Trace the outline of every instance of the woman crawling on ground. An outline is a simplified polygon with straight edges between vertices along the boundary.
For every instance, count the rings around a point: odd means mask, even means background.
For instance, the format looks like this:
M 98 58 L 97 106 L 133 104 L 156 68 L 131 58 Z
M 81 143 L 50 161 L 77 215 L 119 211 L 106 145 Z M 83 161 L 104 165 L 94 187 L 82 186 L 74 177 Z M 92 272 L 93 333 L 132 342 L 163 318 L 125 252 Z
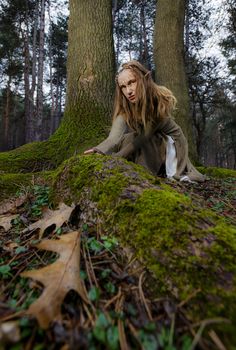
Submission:
M 188 146 L 187 141 L 181 129 L 172 118 L 171 113 L 176 105 L 176 100 L 171 91 L 164 87 L 155 84 L 149 71 L 137 61 L 133 60 L 122 65 L 116 77 L 116 89 L 114 111 L 112 127 L 108 138 L 95 147 L 84 152 L 85 154 L 96 153 L 119 156 L 144 166 L 156 175 L 163 175 L 183 181 L 205 181 L 205 176 L 198 172 L 191 163 L 188 157 Z

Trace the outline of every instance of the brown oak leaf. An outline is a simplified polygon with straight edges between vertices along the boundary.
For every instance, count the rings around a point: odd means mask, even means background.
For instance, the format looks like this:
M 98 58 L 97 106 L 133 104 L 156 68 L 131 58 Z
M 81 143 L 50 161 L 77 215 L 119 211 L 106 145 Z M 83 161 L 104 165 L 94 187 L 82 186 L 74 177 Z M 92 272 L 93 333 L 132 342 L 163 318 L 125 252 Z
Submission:
M 70 207 L 63 203 L 60 203 L 59 208 L 59 209 L 54 211 L 49 209 L 46 210 L 43 215 L 42 219 L 41 219 L 36 222 L 32 224 L 26 229 L 23 232 L 39 229 L 39 239 L 41 239 L 45 230 L 49 227 L 51 226 L 55 226 L 55 230 L 61 227 L 64 223 L 68 221 L 73 210 L 74 210 L 74 206 Z
M 7 213 L 11 213 L 12 214 L 16 212 L 18 208 L 24 204 L 25 203 L 28 196 L 26 195 L 22 195 L 22 196 L 15 198 L 9 200 L 9 199 L 2 201 L 2 203 L 0 205 L 0 215 Z
M 21 276 L 31 278 L 42 283 L 45 287 L 40 297 L 34 302 L 30 306 L 26 313 L 35 316 L 43 329 L 49 328 L 50 322 L 61 319 L 61 305 L 67 293 L 71 290 L 76 291 L 80 296 L 84 302 L 89 303 L 86 290 L 80 276 L 80 234 L 78 231 L 74 231 L 61 236 L 59 240 L 53 240 L 45 239 L 36 246 L 39 249 L 47 250 L 55 252 L 59 254 L 57 261 L 47 266 L 37 270 L 26 271 L 21 274 Z
M 0 227 L 3 227 L 6 232 L 9 231 L 12 226 L 11 221 L 17 217 L 19 215 L 15 214 L 17 215 L 10 215 L 0 216 Z

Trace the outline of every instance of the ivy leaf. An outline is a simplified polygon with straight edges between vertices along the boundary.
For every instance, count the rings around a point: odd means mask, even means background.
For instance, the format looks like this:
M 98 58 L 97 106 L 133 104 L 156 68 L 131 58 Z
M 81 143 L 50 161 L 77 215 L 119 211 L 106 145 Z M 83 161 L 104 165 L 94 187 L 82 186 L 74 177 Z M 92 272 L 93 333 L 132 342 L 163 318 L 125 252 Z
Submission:
M 0 274 L 4 276 L 9 276 L 10 274 L 11 269 L 10 265 L 4 265 L 0 266 Z
M 119 334 L 118 327 L 116 326 L 111 326 L 108 328 L 107 335 L 107 343 L 110 350 L 115 350 L 119 349 Z M 149 348 L 144 348 L 147 349 Z
M 92 287 L 89 292 L 88 294 L 89 300 L 94 301 L 98 300 L 100 296 L 100 290 L 96 287 Z
M 96 321 L 95 326 L 102 328 L 104 328 L 108 327 L 109 323 L 104 313 L 100 313 Z
M 27 248 L 23 246 L 18 246 L 15 251 L 16 254 L 19 254 L 27 251 Z

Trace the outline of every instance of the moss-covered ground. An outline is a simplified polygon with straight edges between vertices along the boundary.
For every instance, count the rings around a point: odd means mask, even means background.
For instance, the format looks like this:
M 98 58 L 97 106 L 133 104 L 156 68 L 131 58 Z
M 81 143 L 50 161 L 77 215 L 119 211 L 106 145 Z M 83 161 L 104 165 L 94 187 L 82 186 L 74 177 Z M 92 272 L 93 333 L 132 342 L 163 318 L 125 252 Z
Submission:
M 80 225 L 85 224 L 89 227 L 99 227 L 105 235 L 116 237 L 123 248 L 129 248 L 142 266 L 146 266 L 150 274 L 145 285 L 151 296 L 161 300 L 167 298 L 173 301 L 176 307 L 185 305 L 184 314 L 191 324 L 201 327 L 206 326 L 205 335 L 215 332 L 228 349 L 234 349 L 236 342 L 234 331 L 236 324 L 236 280 L 236 266 L 235 262 L 236 250 L 235 210 L 235 171 L 216 178 L 210 176 L 209 180 L 202 184 L 173 182 L 169 180 L 155 177 L 150 174 L 141 167 L 118 158 L 105 157 L 97 155 L 90 156 L 75 156 L 66 161 L 55 171 L 46 173 L 42 176 L 52 188 L 50 197 L 54 204 L 62 200 L 68 204 L 76 203 L 80 217 Z M 19 182 L 23 180 L 28 181 L 28 174 L 26 179 L 19 176 Z M 196 330 L 193 325 L 192 329 L 193 335 Z

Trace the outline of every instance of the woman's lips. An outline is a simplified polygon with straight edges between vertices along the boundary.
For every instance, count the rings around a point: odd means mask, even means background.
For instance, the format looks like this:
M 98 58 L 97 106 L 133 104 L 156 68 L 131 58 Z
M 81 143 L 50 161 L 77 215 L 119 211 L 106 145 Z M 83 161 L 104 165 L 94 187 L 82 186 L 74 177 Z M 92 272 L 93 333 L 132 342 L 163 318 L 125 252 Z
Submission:
M 133 101 L 135 98 L 135 96 L 133 95 L 131 96 L 129 96 L 129 100 Z

